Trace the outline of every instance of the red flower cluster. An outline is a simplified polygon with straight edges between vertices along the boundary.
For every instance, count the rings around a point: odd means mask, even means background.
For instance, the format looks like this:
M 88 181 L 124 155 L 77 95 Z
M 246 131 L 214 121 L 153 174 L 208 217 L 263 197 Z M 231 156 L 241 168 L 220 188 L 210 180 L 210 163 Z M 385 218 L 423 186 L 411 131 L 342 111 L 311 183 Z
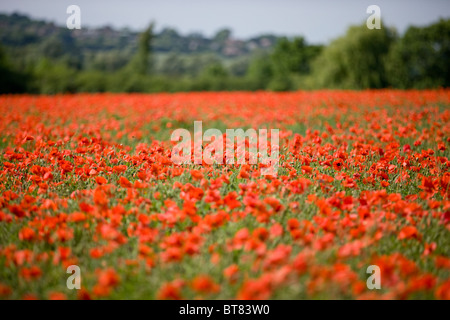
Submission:
M 188 298 L 267 299 L 271 298 L 450 299 L 450 90 L 427 91 L 329 91 L 278 93 L 189 93 L 148 95 L 130 94 L 61 95 L 57 96 L 0 96 L 0 299 L 74 299 L 129 298 L 183 299 Z M 233 128 L 280 128 L 280 156 L 277 176 L 261 176 L 261 164 L 174 165 L 171 160 L 171 130 L 180 127 L 190 127 L 195 120 L 203 120 L 203 126 Z M 69 275 L 65 272 L 69 265 L 78 265 L 81 271 L 81 290 L 70 290 L 63 285 Z M 381 290 L 370 290 L 366 285 L 369 265 L 377 265 L 381 271 Z

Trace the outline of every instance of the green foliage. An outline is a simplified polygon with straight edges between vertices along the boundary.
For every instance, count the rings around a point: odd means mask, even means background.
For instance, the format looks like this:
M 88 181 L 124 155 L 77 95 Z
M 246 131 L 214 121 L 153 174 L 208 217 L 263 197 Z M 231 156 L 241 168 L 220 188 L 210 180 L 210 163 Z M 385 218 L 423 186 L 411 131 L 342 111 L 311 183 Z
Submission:
M 267 88 L 269 83 L 273 76 L 273 67 L 269 58 L 269 54 L 263 54 L 254 58 L 250 64 L 247 74 L 247 77 L 252 84 L 251 89 L 254 90 L 259 90 Z
M 76 85 L 75 80 L 76 74 L 76 70 L 69 68 L 66 64 L 59 62 L 54 62 L 48 59 L 43 58 L 38 64 L 35 69 L 34 76 L 34 85 L 40 93 L 47 94 L 65 93 L 76 92 Z
M 228 67 L 229 71 L 232 75 L 242 77 L 240 76 L 245 76 L 249 68 L 250 63 L 251 59 L 247 57 L 243 57 L 235 60 L 230 63 Z
M 104 72 L 113 72 L 122 69 L 129 62 L 130 58 L 129 53 L 118 50 L 110 50 L 110 51 L 95 53 L 97 54 L 87 53 L 85 54 L 86 56 L 84 67 L 85 70 L 92 70 Z
M 187 68 L 186 64 L 186 60 L 182 58 L 179 54 L 173 53 L 171 53 L 167 55 L 167 57 L 161 62 L 160 72 L 169 76 L 180 76 L 185 73 Z
M 309 74 L 311 70 L 311 63 L 319 54 L 323 47 L 321 46 L 308 45 L 303 37 L 298 37 L 291 40 L 283 38 L 279 41 L 275 47 L 273 52 L 270 57 L 271 69 L 273 74 L 271 81 L 268 83 L 267 88 L 275 91 L 282 91 L 298 89 L 301 86 L 299 80 L 301 77 Z
M 118 31 L 108 27 L 88 31 L 82 30 L 73 31 L 41 21 L 34 21 L 26 17 L 14 14 L 10 16 L 0 14 L 0 41 L 5 49 L 0 54 L 1 93 L 23 92 L 52 94 L 63 92 L 135 92 L 229 90 L 267 90 L 280 91 L 329 88 L 350 89 L 383 88 L 387 87 L 410 88 L 449 87 L 450 19 L 443 20 L 426 27 L 410 27 L 403 37 L 398 38 L 395 31 L 388 28 L 370 30 L 364 25 L 351 27 L 344 36 L 325 46 L 308 44 L 303 37 L 291 38 L 263 35 L 243 41 L 233 39 L 230 29 L 222 29 L 209 39 L 195 33 L 185 36 L 168 27 L 156 34 L 152 23 L 141 35 L 125 29 Z
M 399 88 L 425 88 L 446 87 L 450 86 L 450 70 L 449 66 L 450 56 L 450 20 L 440 20 L 439 22 L 428 27 L 423 28 L 411 27 L 407 30 L 405 34 L 392 48 L 387 65 L 389 79 L 392 85 Z
M 3 48 L 0 47 L 0 94 L 7 93 L 14 93 L 23 92 L 28 89 L 28 80 L 29 78 L 27 74 L 21 72 L 16 70 L 9 60 L 4 52 Z
M 146 75 L 150 73 L 151 65 L 151 50 L 153 35 L 153 31 L 154 25 L 152 22 L 147 29 L 143 32 L 141 34 L 139 38 L 138 50 L 136 54 L 130 62 L 129 67 L 131 71 L 140 75 Z
M 97 92 L 105 92 L 111 86 L 108 86 L 107 74 L 99 71 L 87 71 L 81 72 L 76 75 L 75 84 L 77 91 L 84 92 L 90 92 L 92 93 Z
M 386 28 L 369 30 L 365 25 L 350 27 L 345 36 L 338 38 L 325 48 L 314 64 L 313 78 L 317 87 L 328 88 L 353 89 L 380 88 L 386 87 L 389 83 L 384 65 L 391 45 L 396 39 L 395 31 Z
M 321 46 L 311 46 L 307 45 L 303 37 L 297 37 L 291 41 L 286 38 L 282 38 L 277 44 L 271 57 L 275 73 L 291 73 L 306 74 L 310 72 L 310 63 L 318 54 L 321 50 Z

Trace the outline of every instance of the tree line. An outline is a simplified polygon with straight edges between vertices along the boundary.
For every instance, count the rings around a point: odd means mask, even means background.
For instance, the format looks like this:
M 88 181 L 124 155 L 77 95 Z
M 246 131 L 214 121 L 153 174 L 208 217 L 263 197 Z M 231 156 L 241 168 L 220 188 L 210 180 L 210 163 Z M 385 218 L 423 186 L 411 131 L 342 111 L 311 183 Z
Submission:
M 153 23 L 139 35 L 135 50 L 127 59 L 114 68 L 95 68 L 77 65 L 66 56 L 53 52 L 55 47 L 49 46 L 45 54 L 29 63 L 20 60 L 20 54 L 14 54 L 5 43 L 0 50 L 0 93 L 41 93 L 45 94 L 87 92 L 159 92 L 237 90 L 269 90 L 278 91 L 324 89 L 328 89 L 409 88 L 433 88 L 450 86 L 449 64 L 450 58 L 450 19 L 442 20 L 425 27 L 411 27 L 401 36 L 392 28 L 384 26 L 380 29 L 369 30 L 365 25 L 351 26 L 345 34 L 325 46 L 309 44 L 303 37 L 288 38 L 282 37 L 276 39 L 276 44 L 268 50 L 255 50 L 251 53 L 229 59 L 209 53 L 190 54 L 176 51 L 160 54 L 154 51 L 155 36 Z M 230 33 L 226 31 L 216 34 L 216 43 L 229 45 Z

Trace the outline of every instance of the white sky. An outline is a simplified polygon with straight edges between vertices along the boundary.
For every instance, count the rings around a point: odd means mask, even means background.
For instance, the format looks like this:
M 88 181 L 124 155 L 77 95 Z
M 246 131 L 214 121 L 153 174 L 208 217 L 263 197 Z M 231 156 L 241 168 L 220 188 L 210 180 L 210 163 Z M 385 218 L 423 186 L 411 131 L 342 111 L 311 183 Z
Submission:
M 128 27 L 134 30 L 141 30 L 154 20 L 158 30 L 166 26 L 173 27 L 183 34 L 197 31 L 211 37 L 218 29 L 225 27 L 231 28 L 235 37 L 246 38 L 264 33 L 274 33 L 280 35 L 302 35 L 311 43 L 324 43 L 343 34 L 349 25 L 363 23 L 369 15 L 365 12 L 369 5 L 375 4 L 381 7 L 381 17 L 386 25 L 396 27 L 399 32 L 404 32 L 409 25 L 425 25 L 436 21 L 440 18 L 450 18 L 450 0 L 308 0 L 189 0 L 32 0 L 0 0 L 0 12 L 7 13 L 18 12 L 27 14 L 33 17 L 52 21 L 65 26 L 67 17 L 66 8 L 73 3 L 81 7 L 81 27 L 110 25 L 116 27 Z

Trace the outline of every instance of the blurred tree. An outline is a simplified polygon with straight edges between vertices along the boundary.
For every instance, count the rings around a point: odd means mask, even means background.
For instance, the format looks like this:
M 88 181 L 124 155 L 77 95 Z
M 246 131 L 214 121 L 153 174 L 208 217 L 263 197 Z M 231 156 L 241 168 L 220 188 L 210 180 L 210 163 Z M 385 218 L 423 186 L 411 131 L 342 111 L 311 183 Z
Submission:
M 403 88 L 415 88 L 446 87 L 450 87 L 450 19 L 442 20 L 430 26 L 424 28 L 410 27 L 402 38 L 393 46 L 386 64 L 390 82 L 394 87 Z
M 206 90 L 213 91 L 226 90 L 227 88 L 228 79 L 229 75 L 227 71 L 220 62 L 218 62 L 209 65 L 203 70 L 198 79 L 194 79 L 194 86 L 195 90 Z
M 37 65 L 34 71 L 35 81 L 35 85 L 40 93 L 48 94 L 76 92 L 76 83 L 75 85 L 76 70 L 69 67 L 63 62 L 55 62 L 50 60 L 44 57 Z
M 230 38 L 232 33 L 230 29 L 222 29 L 218 31 L 213 38 L 213 41 L 220 43 L 223 43 Z
M 222 53 L 226 45 L 227 40 L 231 37 L 231 30 L 227 29 L 223 29 L 218 31 L 215 35 L 212 40 L 211 49 L 219 53 Z
M 136 54 L 130 62 L 129 67 L 129 71 L 134 72 L 141 75 L 146 75 L 150 73 L 152 65 L 151 64 L 151 56 L 154 24 L 153 21 L 146 30 L 140 34 L 139 39 L 138 45 L 138 49 Z
M 216 63 L 207 67 L 204 72 L 203 75 L 207 77 L 218 78 L 224 78 L 228 76 L 228 73 L 221 63 Z
M 2 47 L 0 47 L 0 93 L 16 93 L 25 92 L 29 85 L 30 75 L 17 71 L 10 62 L 5 53 Z
M 259 90 L 266 89 L 268 85 L 272 79 L 273 75 L 273 67 L 270 60 L 270 56 L 264 53 L 262 54 L 257 54 L 252 60 L 250 64 L 246 75 L 251 85 L 250 90 Z
M 212 65 L 216 65 L 221 63 L 221 61 L 216 55 L 207 53 L 209 54 L 196 54 L 188 56 L 185 63 L 186 73 L 190 76 L 195 77 L 201 74 L 207 68 Z
M 234 76 L 239 76 L 239 77 L 243 76 L 247 73 L 248 67 L 249 69 L 250 59 L 247 57 L 240 57 L 230 63 L 229 68 L 230 73 Z
M 316 87 L 324 88 L 360 89 L 373 88 L 381 88 L 385 87 L 389 84 L 385 69 L 385 60 L 390 48 L 396 37 L 395 31 L 387 28 L 369 30 L 365 24 L 361 26 L 353 26 L 349 28 L 345 36 L 338 38 L 325 48 L 321 54 L 315 61 L 313 66 L 314 72 L 312 76 Z
M 103 72 L 98 71 L 83 71 L 76 74 L 75 83 L 74 83 L 77 92 L 93 92 L 91 93 L 99 92 L 103 92 L 107 90 L 107 79 L 110 75 Z
M 303 37 L 296 37 L 291 42 L 288 38 L 283 38 L 277 43 L 271 56 L 272 63 L 273 63 L 275 73 L 279 72 L 282 73 L 292 73 L 305 74 L 310 71 L 310 61 L 317 56 L 321 49 L 321 46 L 311 46 L 307 45 Z
M 42 55 L 48 58 L 49 59 L 56 59 L 61 57 L 64 53 L 64 49 L 62 43 L 58 38 L 57 36 L 52 36 L 43 40 L 40 45 L 42 53 Z
M 128 52 L 117 50 L 112 50 L 108 51 L 104 51 L 88 53 L 85 54 L 85 61 L 84 69 L 90 70 L 94 70 L 111 72 L 116 71 L 120 69 L 126 65 L 130 58 L 130 54 Z
M 180 36 L 176 30 L 171 28 L 165 28 L 155 37 L 153 45 L 158 51 L 167 52 L 173 51 L 176 52 L 182 52 L 183 50 L 184 39 Z
M 277 91 L 282 91 L 286 90 L 297 89 L 297 85 L 295 83 L 295 79 L 302 75 L 306 75 L 310 73 L 312 60 L 319 54 L 322 48 L 321 46 L 317 46 L 307 45 L 303 37 L 297 37 L 291 40 L 287 38 L 283 38 L 278 41 L 273 52 L 270 57 L 273 68 L 273 78 L 269 85 L 269 89 Z
M 160 72 L 166 75 L 171 76 L 180 76 L 184 74 L 186 70 L 184 58 L 183 60 L 178 53 L 169 53 L 162 63 L 161 64 Z

